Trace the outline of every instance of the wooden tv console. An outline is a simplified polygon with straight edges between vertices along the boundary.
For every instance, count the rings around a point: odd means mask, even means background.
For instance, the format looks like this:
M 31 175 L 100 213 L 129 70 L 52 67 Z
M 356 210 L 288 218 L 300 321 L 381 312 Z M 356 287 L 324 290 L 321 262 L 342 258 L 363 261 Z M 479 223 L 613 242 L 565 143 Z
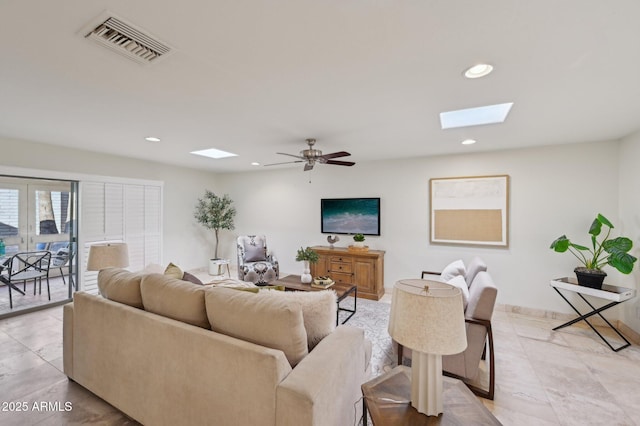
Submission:
M 322 246 L 311 247 L 320 255 L 317 263 L 311 264 L 311 273 L 313 277 L 329 275 L 336 283 L 353 284 L 357 286 L 357 293 L 359 297 L 375 300 L 379 300 L 384 294 L 384 251 L 373 250 L 363 251 L 351 251 L 346 248 L 338 247 L 333 248 Z

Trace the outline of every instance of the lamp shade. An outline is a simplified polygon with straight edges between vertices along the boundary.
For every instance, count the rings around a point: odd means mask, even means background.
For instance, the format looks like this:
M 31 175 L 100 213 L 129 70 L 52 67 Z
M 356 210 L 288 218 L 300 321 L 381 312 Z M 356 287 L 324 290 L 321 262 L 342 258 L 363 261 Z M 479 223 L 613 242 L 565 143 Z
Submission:
M 466 349 L 467 345 L 463 304 L 461 290 L 450 285 L 434 281 L 420 280 L 399 280 L 394 287 L 389 327 L 389 333 L 393 339 L 404 346 L 422 353 L 447 355 L 459 353 Z M 429 290 L 424 291 L 427 285 Z
M 105 268 L 112 267 L 118 267 L 123 268 L 129 266 L 128 255 L 128 247 L 126 243 L 109 243 L 105 244 L 95 244 L 90 246 L 87 264 L 87 271 L 98 271 Z

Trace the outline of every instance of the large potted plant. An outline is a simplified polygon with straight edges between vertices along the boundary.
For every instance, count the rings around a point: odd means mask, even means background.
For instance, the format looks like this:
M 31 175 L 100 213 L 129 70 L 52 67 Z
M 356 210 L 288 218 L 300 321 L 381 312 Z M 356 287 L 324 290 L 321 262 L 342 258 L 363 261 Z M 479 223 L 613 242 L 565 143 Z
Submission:
M 591 248 L 573 243 L 564 234 L 551 243 L 550 248 L 557 252 L 571 252 L 580 262 L 583 266 L 576 267 L 574 271 L 580 285 L 600 289 L 607 274 L 601 269 L 608 264 L 624 274 L 629 274 L 632 270 L 637 258 L 628 253 L 633 246 L 631 239 L 624 237 L 610 238 L 610 234 L 614 226 L 610 221 L 599 213 L 592 223 L 588 232 L 591 236 Z M 606 233 L 599 241 L 598 238 L 602 233 L 603 225 L 607 228 Z
M 301 275 L 301 282 L 306 283 L 311 283 L 312 279 L 310 272 L 310 263 L 316 263 L 319 259 L 318 253 L 309 247 L 301 248 L 297 250 L 296 261 L 300 261 L 304 262 L 304 269 Z
M 220 230 L 230 230 L 234 229 L 234 218 L 237 210 L 232 206 L 233 202 L 227 193 L 221 197 L 217 196 L 213 191 L 206 190 L 203 198 L 199 198 L 194 211 L 194 216 L 199 223 L 205 227 L 214 231 L 215 237 L 215 244 L 214 259 L 211 259 L 211 265 L 216 265 L 218 269 L 217 275 L 220 275 L 221 264 L 215 262 L 221 259 L 218 257 L 219 235 Z

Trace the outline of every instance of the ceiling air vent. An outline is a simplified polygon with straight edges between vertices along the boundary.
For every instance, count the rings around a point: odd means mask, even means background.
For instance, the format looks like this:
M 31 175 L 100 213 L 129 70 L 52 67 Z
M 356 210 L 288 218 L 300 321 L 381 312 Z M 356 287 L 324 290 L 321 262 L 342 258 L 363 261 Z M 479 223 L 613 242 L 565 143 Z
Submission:
M 136 27 L 113 15 L 104 13 L 96 20 L 82 30 L 82 35 L 86 38 L 94 41 L 117 52 L 124 56 L 141 64 L 150 64 L 156 62 L 172 53 L 173 49 L 165 43 L 160 41 Z

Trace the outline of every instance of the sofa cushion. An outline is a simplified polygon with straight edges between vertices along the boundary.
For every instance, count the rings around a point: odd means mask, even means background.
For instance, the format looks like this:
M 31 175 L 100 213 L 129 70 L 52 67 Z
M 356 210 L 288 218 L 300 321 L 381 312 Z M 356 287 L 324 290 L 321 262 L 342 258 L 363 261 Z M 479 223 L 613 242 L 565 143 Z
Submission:
M 251 342 L 263 346 L 280 350 L 284 353 L 291 366 L 295 367 L 308 353 L 307 340 L 302 311 L 300 304 L 288 299 L 279 297 L 261 297 L 265 292 L 257 294 L 220 287 L 207 288 L 205 297 L 207 315 L 213 331 Z
M 466 274 L 465 266 L 462 260 L 456 260 L 448 265 L 442 270 L 440 278 L 445 282 L 446 282 L 453 278 L 453 277 L 462 275 L 464 278 L 465 272 Z
M 280 293 L 278 292 L 265 292 L 260 296 L 267 297 L 274 297 L 283 298 L 299 304 L 302 310 L 304 325 L 307 336 L 307 344 L 310 351 L 325 337 L 335 330 L 336 324 L 337 302 L 336 293 L 331 290 L 320 291 L 302 292 L 297 291 Z
M 107 299 L 128 305 L 134 307 L 143 309 L 143 305 L 141 293 L 141 283 L 142 275 L 118 268 L 107 268 L 101 270 L 98 274 L 98 287 L 101 295 Z
M 475 277 L 473 282 L 469 289 L 469 302 L 464 315 L 469 318 L 473 318 L 483 320 L 491 320 L 492 314 L 494 310 L 495 303 L 497 296 L 497 288 L 488 272 L 484 271 L 480 271 Z
M 141 291 L 143 305 L 145 310 L 154 313 L 173 319 L 204 328 L 209 329 L 210 327 L 205 308 L 204 293 L 205 287 L 201 286 L 159 274 L 149 274 L 143 276 L 140 287 Z

